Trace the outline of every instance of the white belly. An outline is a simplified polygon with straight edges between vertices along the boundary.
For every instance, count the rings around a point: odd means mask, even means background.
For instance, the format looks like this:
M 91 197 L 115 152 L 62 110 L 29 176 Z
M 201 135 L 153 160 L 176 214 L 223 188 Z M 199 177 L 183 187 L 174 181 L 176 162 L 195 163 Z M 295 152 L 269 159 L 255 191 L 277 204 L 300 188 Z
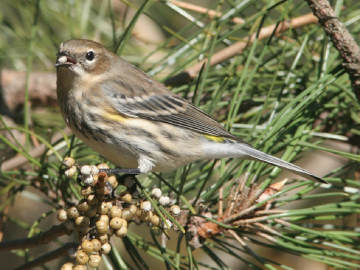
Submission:
M 116 145 L 102 142 L 100 141 L 90 140 L 74 130 L 73 130 L 75 135 L 83 141 L 87 145 L 116 165 L 122 168 L 138 168 L 138 158 L 136 154 L 132 152 L 128 149 L 120 145 Z

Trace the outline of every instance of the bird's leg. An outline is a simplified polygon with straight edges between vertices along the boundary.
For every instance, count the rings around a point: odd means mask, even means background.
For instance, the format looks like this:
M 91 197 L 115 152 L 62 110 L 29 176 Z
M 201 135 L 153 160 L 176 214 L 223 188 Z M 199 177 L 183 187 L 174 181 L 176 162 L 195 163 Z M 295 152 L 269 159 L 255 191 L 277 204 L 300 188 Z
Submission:
M 117 175 L 120 174 L 125 174 L 136 175 L 141 173 L 139 169 L 137 168 L 132 168 L 128 169 L 124 168 L 116 168 L 114 169 L 100 169 L 100 172 L 104 172 L 108 174 L 108 175 L 113 174 Z

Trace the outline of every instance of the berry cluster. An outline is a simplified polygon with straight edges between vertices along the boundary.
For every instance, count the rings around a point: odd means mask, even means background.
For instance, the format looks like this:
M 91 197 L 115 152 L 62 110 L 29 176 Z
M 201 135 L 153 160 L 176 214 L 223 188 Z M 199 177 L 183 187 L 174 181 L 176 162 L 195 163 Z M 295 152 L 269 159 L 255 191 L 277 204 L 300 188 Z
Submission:
M 98 267 L 101 261 L 101 254 L 108 254 L 111 250 L 110 239 L 113 235 L 117 237 L 123 237 L 127 235 L 129 223 L 134 222 L 138 224 L 143 223 L 147 223 L 152 227 L 156 227 L 162 230 L 172 228 L 174 224 L 168 219 L 161 218 L 154 209 L 152 204 L 155 202 L 167 209 L 170 214 L 175 217 L 181 214 L 181 210 L 169 196 L 163 195 L 161 190 L 157 188 L 152 189 L 151 194 L 154 202 L 144 199 L 135 198 L 126 186 L 119 184 L 115 175 L 107 175 L 106 170 L 110 168 L 105 164 L 93 165 L 85 165 L 81 167 L 76 166 L 74 158 L 66 157 L 63 162 L 67 169 L 64 174 L 68 177 L 74 177 L 77 173 L 82 185 L 81 194 L 83 198 L 75 205 L 64 209 L 60 209 L 57 216 L 59 221 L 68 223 L 78 234 L 81 242 L 77 249 L 75 256 L 76 260 L 76 264 L 70 263 L 65 263 L 61 269 L 66 270 L 70 269 L 77 270 L 86 269 L 86 265 L 93 267 Z

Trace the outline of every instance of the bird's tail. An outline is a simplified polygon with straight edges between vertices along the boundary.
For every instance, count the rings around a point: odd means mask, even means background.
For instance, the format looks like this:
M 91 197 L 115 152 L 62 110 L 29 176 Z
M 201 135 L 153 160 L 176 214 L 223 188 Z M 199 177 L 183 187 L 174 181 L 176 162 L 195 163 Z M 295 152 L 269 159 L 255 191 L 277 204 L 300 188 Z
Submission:
M 238 143 L 239 146 L 243 155 L 244 154 L 250 158 L 253 159 L 262 161 L 268 163 L 272 165 L 277 166 L 282 168 L 293 172 L 297 174 L 305 177 L 309 177 L 314 180 L 318 181 L 322 183 L 327 183 L 326 181 L 321 178 L 302 168 L 298 166 L 285 161 L 278 158 L 265 153 L 255 149 L 249 145 L 242 143 Z

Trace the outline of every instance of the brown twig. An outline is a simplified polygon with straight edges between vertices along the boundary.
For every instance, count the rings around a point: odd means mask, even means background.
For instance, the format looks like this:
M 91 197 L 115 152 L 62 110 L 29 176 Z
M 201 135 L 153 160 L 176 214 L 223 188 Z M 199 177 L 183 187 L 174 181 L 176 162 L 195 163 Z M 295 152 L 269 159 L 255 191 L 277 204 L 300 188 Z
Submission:
M 75 243 L 68 243 L 61 247 L 42 256 L 32 261 L 26 263 L 16 268 L 15 270 L 24 270 L 31 269 L 37 266 L 43 265 L 45 263 L 60 257 L 69 253 L 69 250 L 74 249 L 79 245 Z
M 175 5 L 182 8 L 193 11 L 199 13 L 208 15 L 208 17 L 212 19 L 212 18 L 221 17 L 222 15 L 223 14 L 214 10 L 209 9 L 193 4 L 175 0 L 171 0 L 170 2 Z M 231 21 L 236 24 L 242 24 L 246 21 L 241 18 L 237 17 L 233 17 Z
M 259 32 L 258 39 L 261 40 L 266 38 L 272 35 L 275 30 L 276 30 L 275 34 L 279 34 L 291 28 L 296 28 L 304 26 L 312 23 L 316 23 L 317 19 L 311 14 L 307 14 L 293 19 L 289 21 L 285 21 L 279 24 L 279 27 L 275 24 L 262 28 Z M 225 60 L 230 58 L 235 55 L 240 53 L 249 45 L 256 39 L 256 32 L 242 41 L 237 42 L 213 55 L 211 59 L 210 65 L 215 65 Z M 204 61 L 203 61 L 185 70 L 190 74 L 190 76 L 194 78 L 200 70 L 201 66 L 203 65 Z
M 62 223 L 62 224 L 54 226 L 47 231 L 38 234 L 33 237 L 29 238 L 19 239 L 3 242 L 0 243 L 0 251 L 8 250 L 21 249 L 34 247 L 38 245 L 46 244 L 53 240 L 58 238 L 59 237 L 64 235 L 69 234 L 73 231 L 66 227 L 66 224 Z
M 259 210 L 254 212 L 254 216 L 261 215 L 278 214 L 282 214 L 287 212 L 287 210 L 279 209 L 269 209 L 265 210 Z
M 249 246 L 246 242 L 245 239 L 248 239 L 246 238 L 244 239 L 238 235 L 235 231 L 231 230 L 227 230 L 227 234 L 228 233 L 235 238 L 244 249 L 255 258 L 259 261 L 259 262 L 264 263 L 264 260 L 255 253 Z
M 223 187 L 220 187 L 219 192 L 218 208 L 218 214 L 219 218 L 221 215 L 222 217 L 224 213 L 223 212 L 223 206 L 224 208 L 223 204 L 224 200 L 223 202 Z
M 180 223 L 185 220 L 189 220 L 187 226 L 190 237 L 189 243 L 192 247 L 197 248 L 202 246 L 202 239 L 207 239 L 215 237 L 220 234 L 229 234 L 239 242 L 248 252 L 252 253 L 251 249 L 245 244 L 246 236 L 239 237 L 238 230 L 247 233 L 257 233 L 263 230 L 266 234 L 279 235 L 277 231 L 259 222 L 266 222 L 269 215 L 285 211 L 286 210 L 270 209 L 273 200 L 273 196 L 284 187 L 286 180 L 274 183 L 269 186 L 264 190 L 257 185 L 245 188 L 244 183 L 249 175 L 247 175 L 240 178 L 235 185 L 233 185 L 229 194 L 224 203 L 223 198 L 223 188 L 219 188 L 218 216 L 214 217 L 211 212 L 205 209 L 199 214 L 202 216 L 194 216 L 186 218 L 190 213 L 185 211 L 179 221 Z M 236 230 L 218 224 L 218 222 L 238 228 Z M 258 217 L 259 211 L 263 211 L 262 216 Z M 206 218 L 216 219 L 216 222 Z M 257 205 L 263 201 L 264 205 Z M 224 207 L 225 211 L 222 210 Z
M 313 13 L 319 20 L 320 25 L 323 27 L 325 32 L 331 39 L 334 45 L 339 52 L 343 60 L 343 65 L 348 74 L 349 74 L 353 90 L 360 102 L 360 49 L 358 45 L 343 23 L 339 19 L 327 0 L 306 0 Z
M 261 28 L 259 32 L 251 35 L 241 41 L 239 41 L 230 46 L 223 49 L 213 55 L 209 64 L 212 66 L 220 63 L 240 53 L 256 39 L 261 40 L 271 36 L 273 33 L 278 34 L 282 33 L 291 28 L 297 28 L 305 26 L 310 24 L 317 23 L 317 18 L 312 14 L 310 13 L 305 15 L 297 17 L 289 21 L 285 21 L 279 24 L 280 25 L 275 24 L 265 27 Z M 167 80 L 166 83 L 168 85 L 175 85 L 180 83 L 180 80 L 185 80 L 185 82 L 193 79 L 197 76 L 203 65 L 207 63 L 207 59 L 205 59 L 188 68 L 183 72 Z
M 257 235 L 263 238 L 268 240 L 269 241 L 273 243 L 277 243 L 277 240 L 273 237 L 265 233 L 259 232 L 258 231 Z

